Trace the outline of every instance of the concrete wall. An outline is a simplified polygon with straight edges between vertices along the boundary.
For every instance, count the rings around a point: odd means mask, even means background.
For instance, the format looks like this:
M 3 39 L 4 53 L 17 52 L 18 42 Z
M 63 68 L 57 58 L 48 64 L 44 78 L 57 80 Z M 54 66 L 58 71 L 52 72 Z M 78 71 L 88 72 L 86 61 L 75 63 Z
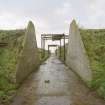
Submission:
M 35 33 L 34 24 L 30 21 L 26 30 L 26 31 L 23 43 L 23 48 L 21 52 L 18 57 L 17 70 L 16 77 L 16 81 L 19 85 L 20 82 L 21 84 L 22 82 L 32 71 L 36 70 L 37 66 L 38 68 L 39 62 L 39 58 L 36 39 Z
M 91 71 L 89 67 L 89 61 L 87 56 L 86 53 L 83 42 L 82 41 L 80 33 L 77 25 L 75 21 L 76 20 L 73 20 L 70 26 L 69 38 L 67 51 L 66 64 L 73 70 L 85 81 L 91 81 L 92 79 L 92 75 Z

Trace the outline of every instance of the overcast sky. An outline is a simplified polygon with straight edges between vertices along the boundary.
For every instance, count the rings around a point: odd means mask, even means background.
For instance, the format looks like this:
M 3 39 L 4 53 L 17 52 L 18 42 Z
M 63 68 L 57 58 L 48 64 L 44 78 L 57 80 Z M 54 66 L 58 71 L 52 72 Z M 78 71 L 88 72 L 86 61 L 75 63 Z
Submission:
M 69 29 L 69 25 L 72 20 L 75 19 L 79 25 L 80 27 L 91 28 L 105 28 L 105 0 L 0 0 L 0 29 L 9 29 L 20 28 L 24 28 L 26 27 L 29 20 L 31 20 L 34 22 L 38 40 L 41 33 L 68 33 Z

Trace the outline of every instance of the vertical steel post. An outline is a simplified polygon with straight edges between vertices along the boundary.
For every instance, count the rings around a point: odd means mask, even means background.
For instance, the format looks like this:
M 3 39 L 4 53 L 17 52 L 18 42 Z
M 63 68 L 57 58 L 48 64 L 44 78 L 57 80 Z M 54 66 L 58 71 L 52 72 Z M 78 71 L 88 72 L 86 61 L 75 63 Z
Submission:
M 61 38 L 60 40 L 60 59 L 61 57 Z
M 43 49 L 42 46 L 43 48 L 43 43 L 42 36 L 41 34 L 41 58 L 43 58 Z
M 64 62 L 66 60 L 66 56 L 65 55 L 66 51 L 65 46 L 65 34 L 64 36 Z
M 48 56 L 49 54 L 49 44 L 48 46 Z
M 56 46 L 56 51 L 55 52 L 57 57 L 57 44 Z
M 45 39 L 43 37 L 43 59 L 45 56 Z

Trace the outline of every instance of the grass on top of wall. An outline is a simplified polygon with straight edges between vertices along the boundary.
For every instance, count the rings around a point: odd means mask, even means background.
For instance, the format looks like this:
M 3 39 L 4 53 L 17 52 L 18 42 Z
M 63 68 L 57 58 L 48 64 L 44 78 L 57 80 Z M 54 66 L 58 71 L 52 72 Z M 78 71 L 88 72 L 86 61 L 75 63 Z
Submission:
M 11 30 L 13 31 L 9 30 L 11 31 L 7 30 L 9 31 L 3 30 L 5 31 L 1 30 L 0 33 L 0 42 L 7 42 L 8 44 L 7 46 L 1 47 L 0 48 L 0 102 L 1 102 L 0 104 L 6 105 L 5 104 L 9 105 L 8 104 L 10 103 L 8 103 L 13 94 L 16 90 L 17 87 L 16 86 L 15 82 L 16 66 L 17 53 L 20 49 L 21 51 L 21 43 L 23 39 L 24 35 L 24 30 Z
M 92 71 L 93 75 L 93 79 L 90 85 L 91 85 L 92 88 L 96 90 L 99 94 L 101 96 L 105 99 L 105 29 L 90 29 L 84 30 L 86 29 L 80 29 L 80 31 L 84 45 L 87 52 L 88 58 L 89 56 L 90 63 L 90 67 Z
M 11 98 L 14 94 L 15 93 L 17 88 L 15 80 L 16 78 L 16 72 L 17 56 L 18 54 L 17 53 L 21 52 L 22 47 L 22 43 L 24 38 L 25 30 L 0 30 L 0 42 L 4 42 L 8 43 L 8 46 L 0 47 L 0 105 L 2 104 L 5 105 L 9 105 L 9 103 L 11 99 Z M 45 61 L 48 57 L 48 53 L 49 52 L 45 51 L 45 56 L 42 60 L 41 55 L 41 51 L 39 48 L 40 60 L 41 62 Z

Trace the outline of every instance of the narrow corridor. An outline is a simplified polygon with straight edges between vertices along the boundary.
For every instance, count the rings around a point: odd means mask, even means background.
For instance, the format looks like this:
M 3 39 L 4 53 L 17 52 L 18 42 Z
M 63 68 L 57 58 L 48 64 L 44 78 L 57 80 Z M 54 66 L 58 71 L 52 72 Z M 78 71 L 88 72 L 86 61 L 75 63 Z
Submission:
M 105 102 L 103 101 L 98 97 L 97 97 L 95 93 L 90 91 L 83 83 L 79 78 L 77 75 L 76 75 L 69 69 L 60 61 L 54 56 L 52 55 L 47 61 L 42 64 L 37 72 L 31 74 L 29 77 L 21 87 L 18 91 L 15 98 L 14 99 L 12 105 L 105 105 Z

